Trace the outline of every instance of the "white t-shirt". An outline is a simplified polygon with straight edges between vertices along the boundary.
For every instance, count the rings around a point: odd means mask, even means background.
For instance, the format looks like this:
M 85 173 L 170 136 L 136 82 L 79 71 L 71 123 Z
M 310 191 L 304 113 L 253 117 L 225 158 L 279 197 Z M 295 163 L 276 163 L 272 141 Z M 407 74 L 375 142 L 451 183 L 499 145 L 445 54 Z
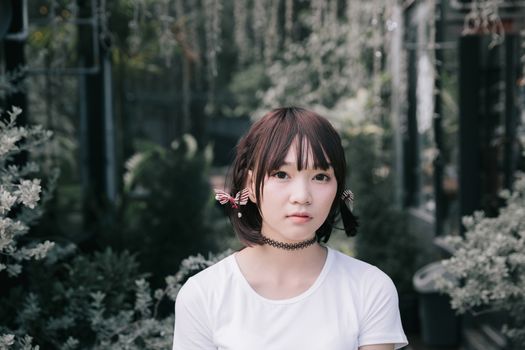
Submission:
M 300 295 L 288 299 L 272 300 L 259 295 L 249 284 L 242 273 L 233 254 L 190 278 L 181 289 L 176 300 L 173 350 L 201 350 L 205 349 L 236 350 L 351 350 L 363 345 L 393 343 L 397 349 L 408 344 L 400 320 L 397 292 L 390 278 L 376 267 L 328 248 L 327 258 L 320 274 L 312 286 Z

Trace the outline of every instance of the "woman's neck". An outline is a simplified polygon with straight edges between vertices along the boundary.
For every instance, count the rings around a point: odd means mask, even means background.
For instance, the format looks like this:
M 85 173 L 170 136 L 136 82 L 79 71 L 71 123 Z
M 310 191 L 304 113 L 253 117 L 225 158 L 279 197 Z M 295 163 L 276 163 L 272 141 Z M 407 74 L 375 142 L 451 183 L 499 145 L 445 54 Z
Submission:
M 265 271 L 275 275 L 294 274 L 311 270 L 317 270 L 324 265 L 327 253 L 327 248 L 316 243 L 302 249 L 292 250 L 287 250 L 278 248 L 268 245 L 257 245 L 252 247 L 248 247 L 242 250 L 238 256 L 239 260 L 245 262 L 248 268 L 262 272 Z
M 262 296 L 271 299 L 285 299 L 293 297 L 300 294 L 305 291 L 313 285 L 323 269 L 327 256 L 327 248 L 326 248 L 317 243 L 301 250 L 291 251 L 284 250 L 265 245 L 251 247 L 243 249 L 236 254 L 237 263 L 242 273 L 247 281 L 256 292 Z

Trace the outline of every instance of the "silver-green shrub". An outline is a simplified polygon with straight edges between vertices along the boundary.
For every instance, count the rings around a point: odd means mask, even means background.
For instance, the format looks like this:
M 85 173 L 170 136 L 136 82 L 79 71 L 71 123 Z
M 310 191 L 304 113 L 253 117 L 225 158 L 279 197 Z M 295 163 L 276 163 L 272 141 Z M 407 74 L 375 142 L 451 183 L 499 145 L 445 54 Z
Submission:
M 25 155 L 32 154 L 51 137 L 52 133 L 43 129 L 39 126 L 27 127 L 15 125 L 17 118 L 22 112 L 21 108 L 13 107 L 0 121 L 0 274 L 5 272 L 12 277 L 19 275 L 22 271 L 22 262 L 29 260 L 42 260 L 53 246 L 54 242 L 46 241 L 25 240 L 26 243 L 20 244 L 20 238 L 28 233 L 29 228 L 42 214 L 42 205 L 48 198 L 56 178 L 56 173 L 51 176 L 48 189 L 43 193 L 41 183 L 41 179 L 37 177 L 39 166 L 36 162 L 23 160 Z M 32 347 L 32 338 L 28 336 L 16 337 L 10 333 L 4 334 L 0 331 L 0 350 L 6 349 L 14 345 L 19 349 L 38 349 L 38 346 Z
M 37 260 L 45 257 L 47 252 L 53 247 L 53 243 L 49 241 L 30 243 L 26 245 L 19 245 L 19 238 L 27 233 L 30 225 L 42 215 L 40 203 L 42 188 L 40 179 L 35 177 L 39 169 L 38 163 L 29 161 L 18 165 L 14 158 L 24 152 L 30 153 L 50 138 L 51 132 L 43 130 L 40 126 L 28 127 L 16 126 L 16 118 L 22 111 L 14 106 L 11 111 L 7 111 L 8 117 L 0 121 L 0 272 L 5 271 L 11 276 L 15 276 L 21 273 L 23 260 Z
M 29 333 L 43 349 L 80 350 L 126 349 L 131 350 L 158 350 L 171 348 L 174 319 L 173 312 L 163 316 L 159 307 L 161 303 L 167 303 L 172 306 L 178 292 L 185 281 L 191 276 L 221 259 L 230 252 L 205 257 L 201 255 L 191 256 L 183 261 L 177 273 L 165 278 L 165 287 L 153 291 L 144 277 L 133 281 L 129 279 L 137 275 L 137 264 L 133 256 L 128 253 L 116 253 L 108 249 L 90 256 L 80 255 L 58 269 L 70 271 L 61 281 L 53 281 L 50 286 L 39 283 L 40 288 L 24 296 L 24 301 L 17 310 L 16 329 L 10 332 L 3 332 L 0 324 L 0 349 L 18 350 L 23 349 L 38 349 L 38 347 L 29 348 L 32 339 Z M 126 271 L 127 265 L 133 265 Z
M 175 301 L 176 296 L 182 285 L 189 277 L 222 259 L 232 252 L 226 251 L 218 255 L 209 254 L 208 258 L 201 255 L 191 256 L 182 261 L 180 268 L 176 274 L 166 277 L 166 285 L 164 289 L 157 289 L 152 293 L 148 283 L 143 279 L 135 281 L 135 303 L 131 308 L 124 309 L 113 315 L 109 315 L 105 312 L 104 301 L 105 295 L 101 293 L 93 293 L 90 313 L 91 325 L 97 336 L 95 344 L 91 349 L 96 350 L 111 349 L 134 350 L 145 349 L 158 350 L 171 348 L 174 319 L 173 315 L 160 319 L 158 313 L 159 304 L 165 299 Z M 78 349 L 86 349 L 86 347 L 78 347 Z
M 515 349 L 525 349 L 525 174 L 519 174 L 515 183 L 513 191 L 503 190 L 500 195 L 507 203 L 501 208 L 498 217 L 486 217 L 480 210 L 472 215 L 464 217 L 463 221 L 466 231 L 464 236 L 451 236 L 444 238 L 444 242 L 450 245 L 455 253 L 451 258 L 443 261 L 443 265 L 450 274 L 451 278 L 441 279 L 439 284 L 441 289 L 451 296 L 451 305 L 461 313 L 468 311 L 475 313 L 495 311 L 503 312 L 509 315 L 509 323 L 503 326 L 503 332 L 508 335 Z

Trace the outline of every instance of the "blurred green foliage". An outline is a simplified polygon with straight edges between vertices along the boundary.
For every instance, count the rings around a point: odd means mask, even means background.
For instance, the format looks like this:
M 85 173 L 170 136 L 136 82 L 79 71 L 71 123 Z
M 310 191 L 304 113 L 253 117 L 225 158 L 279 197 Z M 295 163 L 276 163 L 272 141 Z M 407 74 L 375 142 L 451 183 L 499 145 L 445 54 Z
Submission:
M 11 289 L 9 295 L 0 300 L 0 349 L 8 348 L 29 350 L 33 344 L 43 350 L 66 349 L 137 349 L 168 349 L 171 345 L 174 320 L 172 311 L 167 315 L 161 315 L 159 307 L 162 303 L 167 303 L 173 310 L 173 302 L 181 286 L 190 276 L 215 263 L 231 252 L 227 251 L 222 254 L 205 257 L 201 255 L 192 256 L 182 261 L 176 273 L 166 277 L 163 287 L 152 291 L 144 273 L 139 272 L 139 267 L 136 256 L 127 252 L 117 253 L 109 249 L 89 255 L 80 254 L 72 247 L 59 247 L 51 251 L 45 264 L 32 267 L 26 271 L 25 277 L 29 282 Z
M 23 150 L 33 155 L 38 147 L 50 141 L 39 136 L 48 134 L 41 128 L 13 128 L 15 114 L 1 138 L 2 161 L 2 186 L 1 209 L 4 231 L 2 245 L 16 260 L 45 259 L 43 264 L 28 264 L 23 275 L 7 279 L 7 275 L 1 275 L 0 324 L 0 349 L 25 349 L 164 349 L 170 346 L 173 326 L 173 302 L 180 287 L 187 278 L 217 261 L 223 255 L 195 256 L 182 260 L 187 256 L 204 249 L 221 247 L 220 233 L 226 232 L 226 219 L 220 219 L 213 206 L 208 181 L 208 167 L 211 160 L 210 149 L 198 150 L 196 140 L 187 134 L 168 149 L 149 143 L 138 146 L 141 150 L 127 165 L 125 200 L 120 204 L 123 211 L 122 220 L 107 226 L 106 242 L 119 250 L 108 248 L 91 252 L 82 252 L 63 235 L 54 236 L 60 242 L 48 242 L 46 248 L 35 245 L 41 240 L 27 229 L 44 210 L 38 205 L 40 186 L 26 190 L 22 177 L 33 173 L 39 168 L 37 163 L 30 163 L 20 168 L 6 161 L 10 156 Z M 153 291 L 145 278 L 152 276 L 144 270 L 153 271 L 153 281 L 162 288 Z M 27 206 L 29 210 L 11 211 L 17 200 Z M 23 232 L 11 232 L 10 225 L 15 222 L 5 214 L 17 219 L 16 229 Z M 15 248 L 23 235 L 24 240 L 19 255 Z M 19 275 L 22 270 L 19 266 L 12 275 Z M 43 178 L 47 177 L 46 168 L 42 168 Z M 135 253 L 128 253 L 127 248 L 133 249 Z M 141 268 L 140 261 L 147 267 Z M 69 198 L 75 198 L 75 192 Z
M 135 281 L 146 276 L 139 272 L 139 266 L 135 256 L 127 252 L 115 253 L 109 248 L 102 252 L 96 252 L 90 255 L 79 254 L 72 248 L 63 250 L 58 259 L 53 259 L 53 253 L 49 254 L 53 260 L 41 265 L 34 265 L 29 268 L 25 276 L 25 283 L 10 289 L 9 294 L 0 301 L 0 311 L 1 327 L 14 330 L 20 335 L 29 333 L 43 349 L 56 349 L 71 336 L 84 344 L 94 344 L 96 333 L 90 328 L 91 293 L 104 293 L 107 313 L 114 314 L 133 307 Z
M 138 145 L 139 152 L 128 161 L 128 170 L 125 176 L 125 190 L 121 217 L 116 228 L 104 236 L 107 243 L 118 249 L 127 249 L 138 254 L 138 259 L 143 270 L 153 273 L 152 282 L 157 287 L 165 276 L 173 273 L 185 257 L 203 252 L 216 252 L 227 247 L 227 225 L 226 220 L 213 205 L 214 201 L 209 183 L 209 165 L 211 161 L 210 147 L 203 151 L 197 149 L 196 140 L 186 134 L 180 141 L 175 141 L 168 149 L 148 142 Z
M 360 225 L 358 234 L 355 238 L 355 245 L 356 257 L 376 266 L 389 275 L 392 279 L 400 294 L 413 294 L 412 278 L 416 270 L 427 262 L 423 247 L 419 242 L 419 238 L 408 229 L 406 212 L 396 208 L 393 202 L 393 185 L 388 147 L 385 143 L 384 130 L 380 127 L 369 124 L 347 130 L 343 135 L 346 151 L 347 161 L 350 166 L 349 186 L 356 195 L 355 209 Z
M 227 116 L 239 117 L 252 115 L 251 114 L 261 105 L 263 92 L 270 86 L 270 81 L 266 73 L 264 65 L 260 63 L 254 63 L 243 69 L 238 70 L 233 73 L 231 81 L 228 86 L 228 89 L 232 97 L 231 106 L 226 105 L 222 108 L 222 112 Z

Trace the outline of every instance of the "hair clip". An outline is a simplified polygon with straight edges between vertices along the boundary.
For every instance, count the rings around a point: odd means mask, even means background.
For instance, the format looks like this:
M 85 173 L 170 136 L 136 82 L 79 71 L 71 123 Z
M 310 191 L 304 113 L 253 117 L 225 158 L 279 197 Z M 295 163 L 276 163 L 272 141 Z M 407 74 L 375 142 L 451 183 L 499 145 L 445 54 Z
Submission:
M 353 213 L 353 208 L 354 194 L 350 189 L 345 189 L 342 193 L 340 198 L 341 200 L 340 205 L 340 209 L 341 217 L 344 227 L 345 232 L 349 236 L 355 236 L 357 232 L 358 223 L 357 218 Z
M 351 190 L 347 189 L 345 189 L 342 194 L 341 196 L 341 200 L 343 200 L 350 211 L 353 211 L 353 208 L 354 194 Z
M 247 187 L 241 191 L 237 193 L 235 197 L 233 197 L 229 194 L 222 190 L 214 189 L 215 194 L 215 199 L 218 200 L 221 205 L 228 203 L 230 203 L 233 209 L 238 209 L 240 205 L 246 205 L 248 201 L 249 197 L 249 191 Z

